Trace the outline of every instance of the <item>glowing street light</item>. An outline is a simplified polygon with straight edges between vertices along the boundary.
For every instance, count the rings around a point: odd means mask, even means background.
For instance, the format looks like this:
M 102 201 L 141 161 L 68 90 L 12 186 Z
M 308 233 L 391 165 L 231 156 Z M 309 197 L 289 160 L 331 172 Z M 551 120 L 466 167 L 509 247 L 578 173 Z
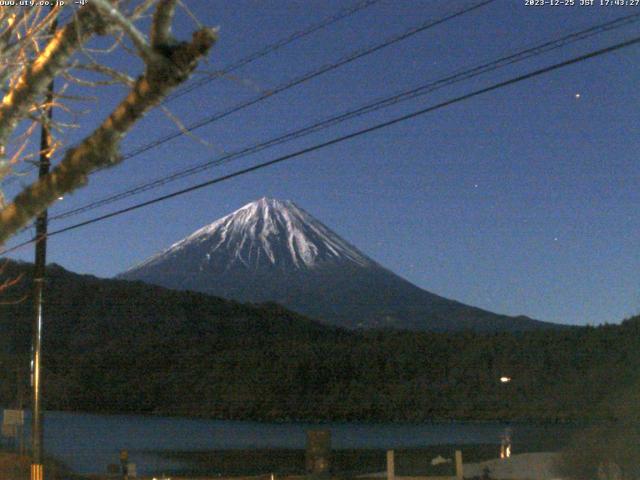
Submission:
M 511 455 L 511 429 L 507 428 L 503 434 L 501 440 L 500 454 L 499 459 L 508 459 Z M 504 375 L 499 379 L 502 384 L 506 384 L 512 382 L 512 377 Z

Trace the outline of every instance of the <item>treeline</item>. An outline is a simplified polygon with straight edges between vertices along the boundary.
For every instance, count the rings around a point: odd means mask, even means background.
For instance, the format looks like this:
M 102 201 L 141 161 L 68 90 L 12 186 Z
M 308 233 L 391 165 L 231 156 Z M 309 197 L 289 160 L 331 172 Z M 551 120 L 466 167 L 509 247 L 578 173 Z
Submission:
M 320 325 L 275 305 L 245 305 L 193 293 L 172 291 L 142 284 L 75 275 L 55 266 L 49 271 L 44 342 L 44 398 L 48 409 L 190 415 L 232 419 L 288 420 L 368 420 L 375 421 L 468 420 L 508 419 L 545 421 L 600 420 L 636 414 L 607 401 L 613 393 L 633 390 L 640 372 L 640 318 L 630 319 L 621 325 L 518 333 L 483 334 L 463 333 L 448 334 L 372 331 L 358 333 Z M 5 304 L 0 307 L 0 401 L 5 405 L 14 405 L 19 380 L 27 382 L 31 301 L 11 302 L 28 293 L 28 277 L 25 281 L 5 294 Z M 16 275 L 26 267 L 12 263 L 4 275 Z M 509 383 L 500 383 L 501 375 L 513 378 Z

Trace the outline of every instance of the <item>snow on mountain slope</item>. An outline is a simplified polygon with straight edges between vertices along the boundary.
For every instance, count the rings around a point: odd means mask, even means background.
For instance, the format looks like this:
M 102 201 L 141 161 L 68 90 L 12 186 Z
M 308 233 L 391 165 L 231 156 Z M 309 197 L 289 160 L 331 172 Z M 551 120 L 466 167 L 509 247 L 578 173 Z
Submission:
M 120 275 L 123 279 L 138 280 L 180 290 L 193 290 L 240 301 L 259 302 L 272 301 L 321 321 L 349 328 L 372 328 L 387 327 L 403 329 L 444 331 L 470 329 L 480 331 L 525 330 L 550 327 L 552 325 L 522 317 L 515 318 L 496 314 L 444 298 L 419 288 L 373 261 L 292 202 L 262 198 L 202 228 L 163 251 Z
M 224 272 L 238 265 L 255 270 L 259 265 L 268 264 L 285 268 L 310 269 L 322 264 L 348 261 L 363 267 L 374 265 L 375 263 L 292 202 L 265 198 L 248 204 L 234 212 L 202 228 L 153 257 L 127 271 L 124 275 L 155 265 L 175 256 L 188 255 L 188 263 L 199 262 L 204 269 L 214 255 L 224 255 L 227 264 Z

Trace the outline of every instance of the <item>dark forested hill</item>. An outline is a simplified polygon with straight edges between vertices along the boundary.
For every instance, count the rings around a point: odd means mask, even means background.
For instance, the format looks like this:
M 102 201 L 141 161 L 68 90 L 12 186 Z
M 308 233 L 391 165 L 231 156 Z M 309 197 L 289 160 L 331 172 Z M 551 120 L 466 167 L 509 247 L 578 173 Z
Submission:
M 357 333 L 318 324 L 276 305 L 244 305 L 196 293 L 173 291 L 140 283 L 100 279 L 73 274 L 53 265 L 49 269 L 44 340 L 45 396 L 47 408 L 110 412 L 146 412 L 251 419 L 338 419 L 351 420 L 508 419 L 563 420 L 614 416 L 602 404 L 609 394 L 633 387 L 640 369 L 640 319 L 629 320 L 622 325 L 520 333 L 429 333 L 378 331 Z M 11 405 L 16 397 L 16 365 L 22 366 L 21 380 L 27 383 L 29 313 L 32 308 L 29 299 L 13 304 L 29 291 L 26 280 L 3 295 L 4 304 L 0 306 L 0 401 Z M 28 265 L 11 263 L 4 274 L 12 277 L 28 270 Z M 498 379 L 505 374 L 513 379 L 504 385 Z

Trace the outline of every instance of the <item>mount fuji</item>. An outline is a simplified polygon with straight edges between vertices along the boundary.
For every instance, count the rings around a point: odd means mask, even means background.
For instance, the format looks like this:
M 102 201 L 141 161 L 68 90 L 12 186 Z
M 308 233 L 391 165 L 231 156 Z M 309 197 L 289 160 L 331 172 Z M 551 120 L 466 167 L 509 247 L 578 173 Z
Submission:
M 290 201 L 262 198 L 202 228 L 163 251 L 119 275 L 121 279 L 141 281 L 179 290 L 191 290 L 245 302 L 275 302 L 323 322 L 352 329 L 389 328 L 422 331 L 448 331 L 469 330 L 489 332 L 500 331 L 522 331 L 560 326 L 523 317 L 512 317 L 496 314 L 435 295 L 412 284 L 377 263 Z

